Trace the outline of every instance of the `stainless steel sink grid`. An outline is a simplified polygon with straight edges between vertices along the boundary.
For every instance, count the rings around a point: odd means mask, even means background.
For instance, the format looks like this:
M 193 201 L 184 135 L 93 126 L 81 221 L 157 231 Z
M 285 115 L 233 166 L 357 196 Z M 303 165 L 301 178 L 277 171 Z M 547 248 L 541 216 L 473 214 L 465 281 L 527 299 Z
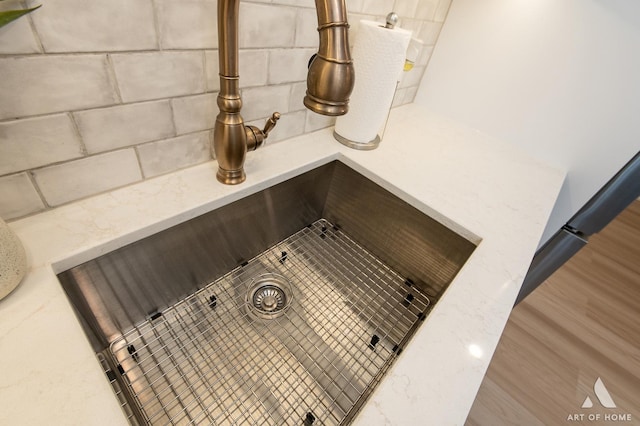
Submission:
M 336 425 L 348 422 L 425 316 L 430 301 L 426 295 L 376 258 L 341 231 L 325 220 L 319 220 L 171 307 L 141 323 L 112 343 L 105 353 L 119 368 L 139 410 L 149 424 L 281 425 Z M 280 309 L 274 309 L 279 303 L 275 299 L 263 304 L 256 315 L 256 291 L 286 288 L 274 298 L 283 297 Z M 261 296 L 274 297 L 273 293 L 266 291 Z M 269 317 L 270 309 L 278 314 Z
M 340 161 L 333 161 L 164 229 L 59 273 L 58 278 L 131 424 L 308 425 L 349 424 L 395 357 L 399 355 L 417 326 L 442 295 L 472 253 L 480 239 L 468 240 Z

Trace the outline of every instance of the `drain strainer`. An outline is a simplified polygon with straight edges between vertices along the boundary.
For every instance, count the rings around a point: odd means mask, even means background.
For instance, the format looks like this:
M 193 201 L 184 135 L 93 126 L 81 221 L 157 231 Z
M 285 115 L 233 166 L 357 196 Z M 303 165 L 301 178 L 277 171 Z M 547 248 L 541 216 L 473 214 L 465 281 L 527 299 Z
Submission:
M 259 276 L 253 279 L 249 287 L 245 300 L 250 312 L 264 319 L 273 319 L 282 315 L 290 305 L 293 298 L 290 284 L 283 276 L 271 273 L 267 273 Z

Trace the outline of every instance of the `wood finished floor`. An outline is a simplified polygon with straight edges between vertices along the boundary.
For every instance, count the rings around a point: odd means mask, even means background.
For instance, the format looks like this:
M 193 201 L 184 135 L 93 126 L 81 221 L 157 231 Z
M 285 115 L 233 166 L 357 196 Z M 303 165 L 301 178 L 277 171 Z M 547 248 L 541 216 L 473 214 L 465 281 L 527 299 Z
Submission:
M 469 426 L 586 424 L 591 425 L 640 425 L 640 201 L 636 201 L 602 231 L 590 238 L 589 244 L 513 310 L 466 423 Z M 594 392 L 594 384 L 599 376 L 617 408 L 603 408 Z M 594 408 L 580 408 L 588 395 Z

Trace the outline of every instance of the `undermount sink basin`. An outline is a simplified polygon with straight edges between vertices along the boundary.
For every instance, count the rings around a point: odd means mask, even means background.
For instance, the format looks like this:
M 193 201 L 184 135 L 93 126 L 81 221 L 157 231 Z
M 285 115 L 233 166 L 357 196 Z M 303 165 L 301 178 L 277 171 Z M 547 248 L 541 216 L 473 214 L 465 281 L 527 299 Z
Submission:
M 301 425 L 334 425 L 350 423 L 376 386 L 474 250 L 475 245 L 340 162 L 333 162 L 75 267 L 58 276 L 131 424 Z

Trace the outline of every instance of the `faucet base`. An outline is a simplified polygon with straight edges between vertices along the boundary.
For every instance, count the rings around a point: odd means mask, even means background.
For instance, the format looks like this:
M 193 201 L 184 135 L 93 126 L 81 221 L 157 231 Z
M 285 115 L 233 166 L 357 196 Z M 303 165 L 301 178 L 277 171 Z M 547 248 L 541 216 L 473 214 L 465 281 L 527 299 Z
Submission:
M 237 170 L 226 170 L 219 167 L 216 176 L 218 181 L 224 184 L 231 185 L 239 184 L 245 181 L 246 177 L 245 173 L 243 169 Z

